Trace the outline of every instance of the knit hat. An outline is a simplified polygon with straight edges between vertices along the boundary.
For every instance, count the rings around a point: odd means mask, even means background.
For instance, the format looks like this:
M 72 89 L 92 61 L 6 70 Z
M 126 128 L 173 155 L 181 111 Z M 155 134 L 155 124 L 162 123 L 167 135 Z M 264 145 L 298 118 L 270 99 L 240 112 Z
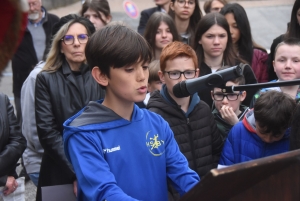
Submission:
M 83 22 L 85 22 L 84 23 L 91 34 L 93 34 L 95 32 L 95 28 L 93 24 L 87 19 L 79 16 L 75 14 L 70 14 L 60 18 L 60 20 L 56 23 L 55 23 L 52 29 L 52 37 L 59 31 L 61 27 L 67 23 L 72 20 Z

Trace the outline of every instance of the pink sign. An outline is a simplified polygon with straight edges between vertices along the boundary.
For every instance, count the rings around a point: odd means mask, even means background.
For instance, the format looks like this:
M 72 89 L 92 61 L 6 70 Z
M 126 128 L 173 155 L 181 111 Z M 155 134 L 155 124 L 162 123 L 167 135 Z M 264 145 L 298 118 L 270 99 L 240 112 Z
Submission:
M 137 18 L 139 15 L 138 9 L 134 2 L 130 1 L 124 1 L 123 3 L 123 7 L 128 16 L 132 18 Z

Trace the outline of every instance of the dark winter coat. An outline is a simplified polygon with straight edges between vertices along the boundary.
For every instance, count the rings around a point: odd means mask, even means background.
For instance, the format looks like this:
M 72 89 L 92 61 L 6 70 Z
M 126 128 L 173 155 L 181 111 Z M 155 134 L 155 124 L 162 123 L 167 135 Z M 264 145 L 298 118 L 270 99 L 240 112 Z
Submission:
M 0 186 L 6 186 L 7 176 L 14 176 L 16 179 L 17 175 L 15 169 L 16 169 L 16 165 L 26 147 L 26 140 L 22 134 L 15 115 L 13 107 L 10 102 L 7 96 L 1 93 L 0 94 Z
M 154 91 L 147 105 L 148 109 L 162 116 L 169 124 L 174 134 L 176 140 L 182 153 L 185 155 L 189 163 L 189 167 L 197 172 L 200 178 L 212 169 L 217 167 L 220 154 L 222 150 L 222 140 L 217 128 L 214 118 L 207 104 L 200 100 L 196 93 L 190 102 L 189 114 L 184 113 L 180 106 L 167 94 L 169 101 L 164 98 L 159 91 Z M 196 103 L 195 100 L 199 99 Z

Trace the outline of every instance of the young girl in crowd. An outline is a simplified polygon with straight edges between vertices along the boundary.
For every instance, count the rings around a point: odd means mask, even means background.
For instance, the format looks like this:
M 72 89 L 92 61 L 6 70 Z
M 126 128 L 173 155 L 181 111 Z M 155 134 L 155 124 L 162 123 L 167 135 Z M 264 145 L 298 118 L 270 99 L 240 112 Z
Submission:
M 159 60 L 161 52 L 163 48 L 164 47 L 170 43 L 174 41 L 179 41 L 179 35 L 177 31 L 173 20 L 168 14 L 161 12 L 155 12 L 150 18 L 148 22 L 146 27 L 144 36 L 145 38 L 152 48 L 154 59 Z
M 256 77 L 258 82 L 268 82 L 268 74 L 267 65 L 268 55 L 266 50 L 262 47 L 256 44 L 252 39 L 250 24 L 245 10 L 240 4 L 236 3 L 231 3 L 233 4 L 228 4 L 223 7 L 220 13 L 224 15 L 230 27 L 231 37 L 234 44 L 235 49 L 239 57 L 245 61 L 251 66 L 254 73 Z
M 108 23 L 111 21 L 112 17 L 111 18 L 110 8 L 109 4 L 107 0 L 86 0 L 82 6 L 82 10 L 80 11 L 80 15 L 88 19 L 92 22 L 95 27 L 96 30 L 98 30 L 102 28 Z
M 183 42 L 187 44 L 191 45 L 192 43 L 191 39 L 194 38 L 195 28 L 202 16 L 202 13 L 200 9 L 198 0 L 171 0 L 169 15 L 174 19 L 177 30 L 181 37 Z
M 211 73 L 215 71 L 223 66 L 234 66 L 244 62 L 239 58 L 237 56 L 234 49 L 228 23 L 225 17 L 217 12 L 213 12 L 206 15 L 201 19 L 197 25 L 196 30 L 193 46 L 196 52 L 198 59 L 198 63 L 200 71 L 200 76 L 206 75 Z M 257 83 L 254 73 L 249 65 L 244 65 L 243 74 L 246 80 L 245 81 L 246 84 L 252 84 Z M 204 101 L 211 107 L 213 102 L 211 98 L 210 91 L 212 89 L 206 89 L 199 92 L 200 99 Z M 244 105 L 249 106 L 251 101 L 252 97 L 256 91 L 255 89 L 247 90 L 247 96 L 243 103 Z
M 277 76 L 275 72 L 274 71 L 273 63 L 274 59 L 275 49 L 279 43 L 283 41 L 285 37 L 286 38 L 291 38 L 291 37 L 300 39 L 300 1 L 298 0 L 296 0 L 293 6 L 291 14 L 291 19 L 288 25 L 288 29 L 286 33 L 281 35 L 274 39 L 272 44 L 271 47 L 268 62 L 268 67 L 269 81 L 271 81 L 277 79 Z

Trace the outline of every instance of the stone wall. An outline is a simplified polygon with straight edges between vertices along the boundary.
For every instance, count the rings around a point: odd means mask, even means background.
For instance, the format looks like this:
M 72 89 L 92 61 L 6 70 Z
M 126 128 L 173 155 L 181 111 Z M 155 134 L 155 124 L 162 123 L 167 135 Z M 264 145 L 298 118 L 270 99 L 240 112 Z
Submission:
M 70 4 L 76 3 L 77 2 L 82 0 L 42 0 L 42 3 L 44 7 L 48 10 L 49 10 L 61 7 L 66 6 Z

